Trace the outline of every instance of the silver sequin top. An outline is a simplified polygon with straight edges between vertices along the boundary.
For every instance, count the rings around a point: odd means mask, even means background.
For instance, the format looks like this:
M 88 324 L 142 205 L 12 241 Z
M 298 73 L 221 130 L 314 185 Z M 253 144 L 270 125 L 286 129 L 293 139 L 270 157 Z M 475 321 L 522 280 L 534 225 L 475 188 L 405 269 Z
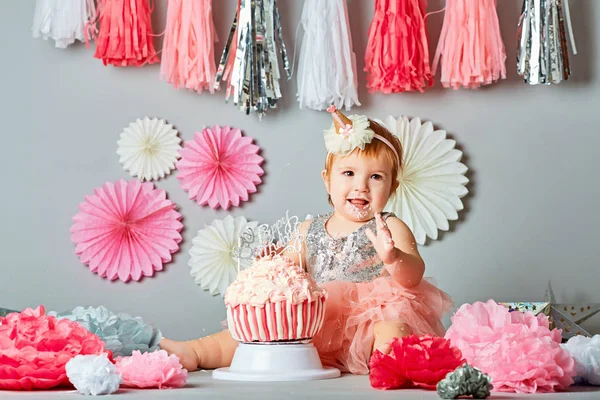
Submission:
M 323 283 L 331 281 L 348 281 L 356 283 L 370 281 L 380 276 L 383 268 L 383 264 L 378 255 L 373 245 L 365 234 L 365 229 L 369 228 L 375 233 L 377 232 L 376 223 L 374 218 L 347 236 L 338 238 L 333 238 L 326 232 L 325 225 L 333 213 L 317 216 L 313 219 L 308 229 L 306 237 L 306 264 L 307 270 L 313 277 L 317 283 Z M 390 213 L 381 213 L 384 220 L 394 215 Z

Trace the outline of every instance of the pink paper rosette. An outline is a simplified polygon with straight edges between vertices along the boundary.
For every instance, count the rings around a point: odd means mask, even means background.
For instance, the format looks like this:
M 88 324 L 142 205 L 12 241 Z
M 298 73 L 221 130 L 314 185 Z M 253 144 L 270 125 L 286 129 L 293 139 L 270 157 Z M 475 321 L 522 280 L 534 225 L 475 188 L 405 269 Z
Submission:
M 214 209 L 220 207 L 227 210 L 231 205 L 238 207 L 241 201 L 247 201 L 250 193 L 254 194 L 264 172 L 261 166 L 263 158 L 258 155 L 260 148 L 252 143 L 253 139 L 242 135 L 241 131 L 227 126 L 221 127 L 215 126 L 211 128 L 206 128 L 201 132 L 196 133 L 193 140 L 184 142 L 184 148 L 180 151 L 181 157 L 176 166 L 179 171 L 177 177 L 181 182 L 181 187 L 188 192 L 190 199 L 194 199 L 200 205 L 207 205 Z
M 467 362 L 490 376 L 495 391 L 512 391 L 520 393 L 551 392 L 564 389 L 572 384 L 575 373 L 575 362 L 567 351 L 561 347 L 561 331 L 557 329 L 549 330 L 549 319 L 543 313 L 536 316 L 530 312 L 513 312 L 491 300 L 485 303 L 477 302 L 461 306 L 452 318 L 452 323 L 445 336 L 456 347 L 460 349 Z
M 73 218 L 74 224 L 71 229 L 71 239 L 76 245 L 76 253 L 84 264 L 88 265 L 91 271 L 111 280 L 119 279 L 126 282 L 132 279 L 137 281 L 143 276 L 152 276 L 155 272 L 163 269 L 163 264 L 172 260 L 171 254 L 177 251 L 182 238 L 180 233 L 182 229 L 181 216 L 175 209 L 175 204 L 166 198 L 165 191 L 155 189 L 152 183 L 142 183 L 138 180 L 128 181 L 120 180 L 114 183 L 106 183 L 100 188 L 96 188 L 93 195 L 86 196 L 84 201 L 79 206 L 79 211 Z
M 11 313 L 4 317 L 0 317 L 0 390 L 23 390 L 48 389 L 61 385 L 70 385 L 66 373 L 65 366 L 70 359 L 79 354 L 88 355 L 105 353 L 105 343 L 97 336 L 91 333 L 79 324 L 68 320 L 58 320 L 54 317 L 45 315 L 45 310 L 42 305 L 34 310 L 29 308 L 19 313 Z

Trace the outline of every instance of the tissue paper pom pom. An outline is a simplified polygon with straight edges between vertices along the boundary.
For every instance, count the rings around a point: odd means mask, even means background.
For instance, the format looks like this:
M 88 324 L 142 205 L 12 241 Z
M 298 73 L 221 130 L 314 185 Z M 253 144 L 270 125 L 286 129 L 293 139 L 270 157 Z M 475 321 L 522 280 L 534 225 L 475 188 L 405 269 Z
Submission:
M 406 337 L 393 339 L 391 343 L 391 351 L 389 355 L 384 354 L 378 350 L 374 352 L 369 362 L 371 387 L 382 389 L 391 389 L 416 386 L 428 389 L 435 389 L 437 383 L 443 379 L 449 373 L 453 371 L 464 362 L 460 351 L 456 348 L 450 346 L 450 342 L 443 338 L 426 335 L 420 337 L 416 335 L 411 335 Z
M 571 355 L 575 361 L 575 368 L 577 377 L 575 382 L 596 385 L 600 385 L 600 335 L 596 335 L 591 338 L 578 335 L 569 339 L 567 343 L 562 345 Z
M 123 356 L 130 356 L 134 350 L 138 350 L 142 353 L 157 350 L 160 340 L 162 336 L 161 332 L 148 323 L 145 323 L 141 317 L 133 317 L 124 313 L 115 314 L 103 306 L 86 308 L 79 306 L 69 312 L 58 313 L 50 312 L 49 315 L 53 315 L 60 319 L 66 318 L 72 321 L 77 322 L 104 341 L 106 345 L 106 349 L 112 351 L 114 357 Z
M 122 374 L 122 382 L 123 386 L 142 388 L 174 388 L 183 387 L 186 382 L 188 374 L 187 370 L 183 369 L 178 357 L 174 354 L 170 355 L 164 350 L 157 351 L 143 354 L 138 351 L 134 351 L 132 356 L 128 357 L 120 357 L 116 359 L 117 370 Z
M 455 399 L 464 396 L 471 396 L 477 399 L 481 399 L 489 397 L 493 388 L 489 375 L 485 374 L 478 369 L 466 364 L 447 375 L 446 378 L 439 382 L 437 386 L 437 391 L 439 396 L 444 399 Z
M 66 373 L 70 381 L 75 387 L 79 393 L 87 395 L 102 395 L 111 394 L 117 391 L 121 382 L 121 377 L 115 365 L 111 363 L 106 353 L 99 355 L 79 355 L 71 359 L 66 365 Z
M 48 389 L 63 384 L 69 383 L 65 370 L 65 365 L 70 359 L 79 354 L 100 354 L 105 352 L 105 345 L 100 339 L 77 323 L 67 320 L 58 320 L 54 317 L 46 315 L 43 305 L 33 310 L 28 308 L 20 313 L 12 313 L 0 319 L 0 390 L 19 390 Z
M 556 329 L 550 331 L 548 318 L 542 314 L 536 316 L 532 313 L 511 312 L 506 308 L 490 300 L 486 303 L 477 302 L 471 305 L 467 304 L 460 307 L 452 318 L 452 324 L 445 337 L 461 350 L 467 362 L 491 376 L 495 390 L 522 393 L 547 392 L 564 389 L 573 384 L 574 368 L 574 361 L 567 351 L 561 348 L 561 331 Z

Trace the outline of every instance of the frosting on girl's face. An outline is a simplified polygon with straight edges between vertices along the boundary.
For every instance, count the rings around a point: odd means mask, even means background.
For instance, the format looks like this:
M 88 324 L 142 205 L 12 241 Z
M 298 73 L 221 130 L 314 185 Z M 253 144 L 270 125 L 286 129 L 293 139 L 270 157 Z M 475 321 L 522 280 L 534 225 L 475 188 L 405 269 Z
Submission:
M 351 221 L 360 222 L 367 221 L 383 210 L 389 198 L 392 185 L 392 167 L 386 159 L 368 157 L 364 156 L 357 150 L 345 157 L 336 157 L 333 161 L 329 176 L 324 179 L 336 213 Z

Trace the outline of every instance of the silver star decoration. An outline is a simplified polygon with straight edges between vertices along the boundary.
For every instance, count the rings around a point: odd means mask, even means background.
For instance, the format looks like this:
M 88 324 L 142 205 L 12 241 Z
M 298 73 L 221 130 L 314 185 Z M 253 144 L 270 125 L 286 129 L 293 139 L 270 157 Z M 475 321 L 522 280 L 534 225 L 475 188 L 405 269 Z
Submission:
M 542 313 L 549 317 L 550 323 L 550 328 L 557 328 L 562 329 L 562 334 L 563 340 L 567 340 L 572 337 L 578 335 L 589 336 L 593 336 L 579 325 L 600 311 L 600 303 L 556 303 L 555 297 L 550 282 L 549 282 L 543 302 L 507 302 L 499 303 L 509 308 L 510 311 L 531 311 L 535 315 Z

